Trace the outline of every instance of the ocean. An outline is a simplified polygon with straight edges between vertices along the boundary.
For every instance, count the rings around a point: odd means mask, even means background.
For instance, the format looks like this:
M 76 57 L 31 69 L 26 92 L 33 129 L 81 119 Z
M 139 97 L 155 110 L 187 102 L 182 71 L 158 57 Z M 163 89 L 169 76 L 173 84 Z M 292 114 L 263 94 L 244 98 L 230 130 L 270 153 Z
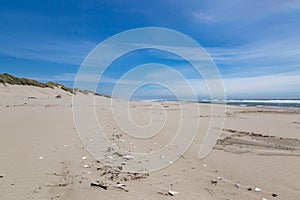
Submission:
M 240 106 L 247 107 L 258 107 L 273 108 L 277 108 L 296 109 L 300 109 L 300 99 L 254 99 L 231 99 L 223 101 L 217 100 L 201 100 L 198 102 L 205 103 L 210 103 L 223 104 Z
M 200 100 L 197 102 L 202 103 L 206 103 L 223 104 L 239 106 L 244 107 L 253 107 L 272 108 L 276 108 L 295 109 L 300 109 L 300 99 L 230 99 L 226 100 Z M 160 102 L 169 101 L 175 102 L 177 101 L 194 102 L 196 101 L 182 100 L 162 99 L 153 99 L 151 100 L 143 100 L 146 101 Z

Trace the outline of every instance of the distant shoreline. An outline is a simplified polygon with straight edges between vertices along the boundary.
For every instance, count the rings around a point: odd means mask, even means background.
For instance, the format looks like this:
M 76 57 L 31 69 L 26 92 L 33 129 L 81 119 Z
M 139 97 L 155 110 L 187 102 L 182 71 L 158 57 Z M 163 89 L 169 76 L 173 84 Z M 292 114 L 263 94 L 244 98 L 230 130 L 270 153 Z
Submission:
M 200 100 L 196 101 L 190 100 L 177 100 L 159 99 L 156 99 L 152 100 L 141 100 L 139 101 L 150 102 L 195 102 L 199 103 L 216 104 L 224 104 L 233 106 L 246 107 L 266 108 L 277 109 L 283 109 L 300 110 L 300 99 L 238 99 L 218 100 Z
M 300 99 L 235 99 L 217 100 L 201 99 L 197 101 L 195 100 L 182 100 L 162 98 L 158 99 L 134 99 L 134 101 L 155 102 L 195 102 L 199 103 L 218 104 L 223 104 L 244 107 L 270 108 L 277 109 L 281 109 L 300 110 Z M 91 93 L 95 95 L 104 96 L 110 98 L 112 97 L 103 94 L 99 94 L 91 91 L 86 90 L 82 90 L 74 88 L 69 88 L 61 84 L 53 82 L 43 83 L 35 80 L 24 78 L 19 78 L 6 73 L 0 75 L 0 83 L 5 84 L 30 86 L 34 86 L 44 88 L 48 87 L 53 89 L 54 87 L 58 87 L 64 90 L 73 94 L 76 94 L 76 92 L 80 92 L 86 94 Z

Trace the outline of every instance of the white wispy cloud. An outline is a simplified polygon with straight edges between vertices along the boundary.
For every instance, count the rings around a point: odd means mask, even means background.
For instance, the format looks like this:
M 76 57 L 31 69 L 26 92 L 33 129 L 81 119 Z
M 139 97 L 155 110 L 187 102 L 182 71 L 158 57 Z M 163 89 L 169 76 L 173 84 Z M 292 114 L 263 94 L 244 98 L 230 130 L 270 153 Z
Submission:
M 193 13 L 193 17 L 197 20 L 203 21 L 206 22 L 211 22 L 216 20 L 214 16 L 206 13 L 202 11 L 197 11 Z
M 88 41 L 59 41 L 59 40 L 34 42 L 21 40 L 22 41 L 16 41 L 12 38 L 6 38 L 5 41 L 1 41 L 2 45 L 2 48 L 0 48 L 0 54 L 3 55 L 18 58 L 33 60 L 45 61 L 50 62 L 64 64 L 71 64 L 80 65 L 83 60 L 96 44 Z
M 286 74 L 276 74 L 272 75 L 268 75 L 255 77 L 233 78 L 225 78 L 222 80 L 224 84 L 224 91 L 221 87 L 219 90 L 213 89 L 212 91 L 224 92 L 228 98 L 300 98 L 300 89 L 299 85 L 300 81 L 300 75 Z M 209 94 L 209 89 L 205 81 L 201 79 L 187 79 L 189 84 L 181 80 L 169 80 L 167 85 L 171 85 L 170 89 L 171 88 L 177 88 L 172 90 L 177 92 L 176 95 L 179 97 L 193 98 L 192 88 L 198 96 L 204 97 L 208 97 L 212 94 Z M 155 97 L 164 95 L 164 89 L 157 89 L 152 91 L 147 90 L 147 94 L 151 93 Z M 210 86 L 214 87 L 214 80 L 211 80 L 211 84 Z M 165 83 L 167 81 L 158 81 L 157 84 Z M 218 93 L 213 96 L 219 96 L 222 94 Z M 125 86 L 123 91 L 126 91 Z
M 221 47 L 210 47 L 206 49 L 211 56 L 217 61 L 221 62 L 242 61 L 247 61 L 252 60 L 253 63 L 259 60 L 257 59 L 262 59 L 267 60 L 271 59 L 275 62 L 280 59 L 287 62 L 295 60 L 300 61 L 300 45 L 297 39 L 286 39 L 284 40 L 267 40 L 238 46 L 234 47 L 227 48 Z
M 105 76 L 101 78 L 100 86 L 103 84 L 110 84 L 114 85 L 117 84 L 118 89 L 114 96 L 124 98 L 134 90 L 149 83 L 153 84 L 162 85 L 161 89 L 157 88 L 154 90 L 148 89 L 144 91 L 145 95 L 156 97 L 160 96 L 169 95 L 170 93 L 166 92 L 166 88 L 173 91 L 177 97 L 190 99 L 194 97 L 193 90 L 197 96 L 206 97 L 210 96 L 208 87 L 214 87 L 216 80 L 209 80 L 211 85 L 207 85 L 206 81 L 200 78 L 196 79 L 195 78 L 181 77 L 183 78 L 178 77 L 181 71 L 178 71 L 178 75 L 173 74 L 169 71 L 166 75 L 167 69 L 162 70 L 156 69 L 152 70 L 151 74 L 146 74 L 144 77 L 134 73 L 122 79 L 119 79 Z M 215 88 L 211 91 L 225 92 L 226 96 L 230 98 L 300 98 L 300 89 L 299 85 L 300 81 L 300 74 L 286 73 L 278 73 L 280 74 L 275 74 L 250 77 L 244 77 L 224 78 L 221 80 L 224 84 L 224 88 L 220 87 L 217 91 Z M 83 89 L 94 89 L 93 85 L 98 81 L 98 76 L 94 74 L 82 74 L 80 80 L 86 88 L 80 88 Z M 69 73 L 49 77 L 49 79 L 59 81 L 74 81 L 76 74 L 67 74 Z M 112 89 L 102 88 L 109 93 L 113 88 Z M 213 94 L 217 96 L 221 94 Z
M 196 0 L 190 9 L 195 11 L 191 13 L 192 19 L 197 19 L 201 22 L 205 21 L 209 21 L 228 22 L 245 20 L 250 21 L 254 21 L 274 15 L 280 13 L 296 10 L 300 9 L 300 2 L 296 0 L 289 0 L 283 1 L 279 0 L 261 1 L 257 0 L 247 1 L 241 1 L 229 0 L 221 2 L 218 1 L 217 3 L 213 1 L 207 2 L 202 2 L 200 5 Z M 205 12 L 201 10 L 198 10 L 199 5 L 205 8 Z

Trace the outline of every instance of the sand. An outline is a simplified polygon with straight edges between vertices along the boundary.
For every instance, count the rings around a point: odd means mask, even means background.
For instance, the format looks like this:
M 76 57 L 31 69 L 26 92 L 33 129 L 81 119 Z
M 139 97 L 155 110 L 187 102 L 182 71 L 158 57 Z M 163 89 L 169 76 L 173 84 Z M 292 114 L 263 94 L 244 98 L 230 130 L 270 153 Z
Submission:
M 58 88 L 52 89 L 27 86 L 0 85 L 0 121 L 1 127 L 0 142 L 0 199 L 181 199 L 299 199 L 300 193 L 300 111 L 227 106 L 225 122 L 220 138 L 214 148 L 206 158 L 198 159 L 199 148 L 210 122 L 210 105 L 206 104 L 176 103 L 129 102 L 131 117 L 137 125 L 144 126 L 153 123 L 151 131 L 155 131 L 162 123 L 164 115 L 169 117 L 158 134 L 144 140 L 138 140 L 126 135 L 126 131 L 119 127 L 113 118 L 110 98 L 77 93 L 80 102 L 79 109 L 86 110 L 90 105 L 91 98 L 95 98 L 96 106 L 95 113 L 104 131 L 112 142 L 124 149 L 134 152 L 149 152 L 162 147 L 172 139 L 181 119 L 181 108 L 191 114 L 185 115 L 185 123 L 191 122 L 195 119 L 199 119 L 200 123 L 197 132 L 197 136 L 190 147 L 177 161 L 162 169 L 149 173 L 126 173 L 119 169 L 119 162 L 127 161 L 122 167 L 138 165 L 135 159 L 127 160 L 115 150 L 104 152 L 107 160 L 111 159 L 112 167 L 96 160 L 86 149 L 79 138 L 73 116 L 72 95 Z M 112 106 L 116 110 L 122 110 L 126 103 L 121 100 Z M 193 108 L 196 104 L 201 111 L 201 115 L 195 115 Z M 254 192 L 255 188 L 259 188 L 261 192 Z

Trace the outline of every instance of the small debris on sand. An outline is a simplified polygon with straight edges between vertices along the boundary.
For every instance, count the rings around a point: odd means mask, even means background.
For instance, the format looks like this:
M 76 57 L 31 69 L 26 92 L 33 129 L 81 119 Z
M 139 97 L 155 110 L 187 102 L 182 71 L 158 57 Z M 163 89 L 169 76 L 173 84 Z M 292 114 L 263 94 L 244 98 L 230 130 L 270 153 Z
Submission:
M 123 190 L 127 192 L 129 192 L 129 190 L 127 189 L 125 184 L 119 183 L 118 184 L 113 187 L 115 187 Z
M 108 166 L 97 166 L 97 170 L 100 171 L 100 176 L 102 176 L 102 178 L 112 181 L 117 182 L 141 179 L 144 178 L 148 177 L 150 175 L 147 173 L 140 173 L 122 172 L 119 168 L 123 166 L 114 166 L 116 167 Z
M 91 167 L 90 166 L 86 164 L 82 167 L 87 168 Z
M 174 196 L 179 193 L 176 191 L 169 190 L 168 193 L 169 195 Z
M 41 160 L 45 157 L 40 156 L 39 159 Z
M 58 185 L 59 187 L 63 187 L 68 186 L 68 183 L 59 183 Z
M 214 180 L 211 180 L 211 184 L 217 185 L 218 182 Z
M 165 195 L 169 195 L 168 192 L 168 190 L 164 189 L 159 189 L 157 192 L 160 194 Z
M 236 183 L 235 186 L 236 188 L 240 188 L 242 186 L 238 183 Z
M 119 183 L 115 186 L 118 187 L 126 187 L 126 185 L 121 183 Z
M 0 178 L 4 178 L 4 175 L 2 174 L 0 174 Z
M 272 197 L 277 197 L 278 195 L 274 193 L 273 192 Z
M 83 159 L 81 160 L 84 160 L 88 157 L 85 156 L 81 158 Z
M 257 192 L 261 192 L 261 189 L 259 188 L 255 188 L 254 191 Z
M 124 155 L 123 158 L 127 160 L 131 160 L 135 158 L 131 155 Z
M 157 191 L 158 193 L 164 195 L 174 196 L 179 193 L 176 191 L 169 190 L 165 189 L 161 189 Z
M 95 187 L 99 187 L 105 190 L 109 189 L 108 188 L 108 186 L 106 184 L 102 183 L 99 181 L 96 181 L 94 182 L 91 183 L 92 188 L 94 186 Z

